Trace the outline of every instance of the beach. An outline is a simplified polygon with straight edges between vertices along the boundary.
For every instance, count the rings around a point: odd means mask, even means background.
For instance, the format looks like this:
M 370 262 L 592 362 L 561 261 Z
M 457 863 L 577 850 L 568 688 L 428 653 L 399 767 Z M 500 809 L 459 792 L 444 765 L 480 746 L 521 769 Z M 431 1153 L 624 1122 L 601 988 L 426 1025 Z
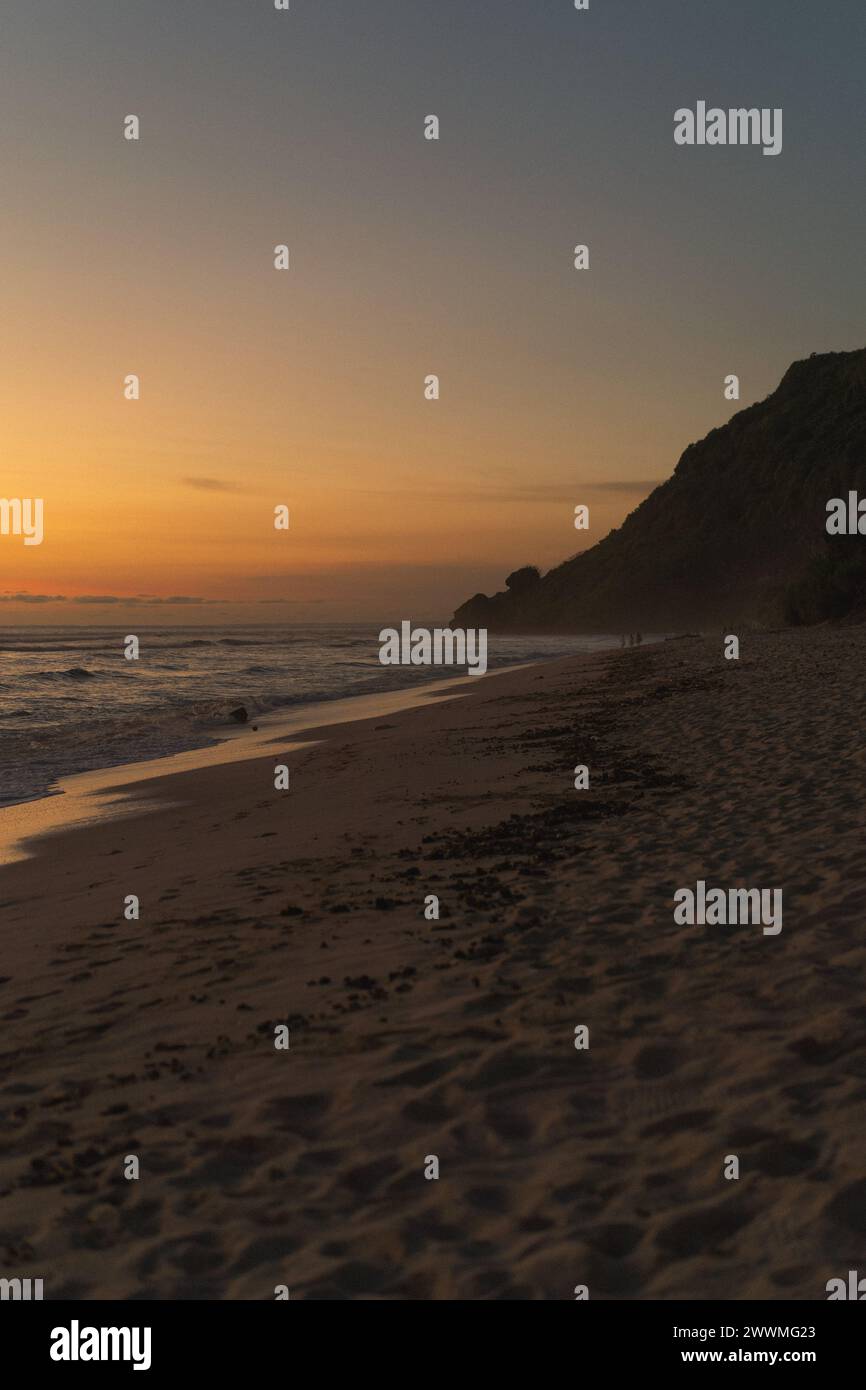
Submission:
M 136 786 L 123 815 L 45 838 L 0 872 L 3 929 L 0 1210 L 2 1273 L 44 1278 L 46 1298 L 272 1299 L 281 1285 L 296 1299 L 573 1299 L 578 1286 L 599 1299 L 825 1299 L 825 1281 L 865 1266 L 866 1006 L 864 746 L 855 738 L 866 704 L 866 626 L 741 634 L 739 660 L 724 660 L 721 635 L 571 657 L 442 687 L 423 706 L 317 728 L 295 744 Z M 758 924 L 678 925 L 673 894 L 698 884 L 783 890 L 784 927 L 772 936 Z M 275 790 L 275 765 L 289 767 L 289 790 Z M 123 916 L 129 894 L 141 899 L 138 921 Z M 575 789 L 576 766 L 588 768 L 589 789 Z M 140 1177 L 125 1178 L 128 1156 L 139 1158 Z M 278 1026 L 288 1027 L 289 1047 L 274 1047 Z

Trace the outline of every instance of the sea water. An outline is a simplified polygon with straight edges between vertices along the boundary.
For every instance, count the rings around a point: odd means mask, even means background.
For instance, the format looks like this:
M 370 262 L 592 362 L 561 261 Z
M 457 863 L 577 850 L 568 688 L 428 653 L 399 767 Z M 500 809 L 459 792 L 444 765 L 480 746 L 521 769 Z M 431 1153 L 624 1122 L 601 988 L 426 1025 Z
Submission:
M 322 624 L 275 627 L 138 627 L 141 659 L 127 662 L 123 655 L 123 627 L 41 627 L 0 629 L 0 806 L 47 795 L 63 776 L 162 756 L 213 743 L 221 727 L 231 727 L 230 711 L 242 705 L 250 718 L 285 707 L 296 707 L 357 695 L 369 695 L 467 674 L 461 667 L 383 666 L 379 661 L 379 624 Z M 620 646 L 620 636 L 521 636 L 489 634 L 488 669 Z

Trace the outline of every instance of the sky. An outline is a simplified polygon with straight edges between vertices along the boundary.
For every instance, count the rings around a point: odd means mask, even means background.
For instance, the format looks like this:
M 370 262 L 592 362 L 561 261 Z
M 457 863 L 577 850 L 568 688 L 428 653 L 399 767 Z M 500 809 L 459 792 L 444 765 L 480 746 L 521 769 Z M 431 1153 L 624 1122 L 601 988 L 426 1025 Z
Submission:
M 600 539 L 673 470 L 684 447 L 773 390 L 793 359 L 866 345 L 862 88 L 866 11 L 860 0 L 592 0 L 586 12 L 567 0 L 292 0 L 288 13 L 256 0 L 5 0 L 0 28 L 0 497 L 44 499 L 44 542 L 0 534 L 0 624 L 447 620 L 457 604 L 527 563 L 546 569 Z M 783 152 L 772 159 L 755 147 L 689 148 L 674 144 L 674 111 L 697 104 L 783 108 Z M 725 376 L 740 376 L 740 402 L 724 399 Z M 576 505 L 590 507 L 590 530 L 574 531 Z M 589 246 L 589 270 L 574 270 L 574 245 Z M 140 117 L 140 140 L 123 139 L 126 115 Z M 289 246 L 290 269 L 274 270 L 275 245 Z M 124 399 L 124 379 L 140 376 L 140 400 Z M 273 528 L 276 505 L 290 507 L 289 530 Z M 424 140 L 427 115 L 439 116 L 440 140 Z M 440 399 L 424 399 L 427 375 L 440 377 Z

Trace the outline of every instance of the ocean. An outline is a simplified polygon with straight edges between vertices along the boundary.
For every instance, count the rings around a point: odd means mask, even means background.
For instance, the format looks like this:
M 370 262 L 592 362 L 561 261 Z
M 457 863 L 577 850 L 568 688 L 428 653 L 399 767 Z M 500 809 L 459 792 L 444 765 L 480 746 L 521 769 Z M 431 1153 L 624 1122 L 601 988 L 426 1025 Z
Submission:
M 397 690 L 466 674 L 465 667 L 388 667 L 379 663 L 379 626 L 323 624 L 214 629 L 210 627 L 136 627 L 141 658 L 130 662 L 123 656 L 124 629 L 101 627 L 0 628 L 0 806 L 46 796 L 69 774 L 164 756 L 217 742 L 221 728 L 235 727 L 229 712 L 242 705 L 251 718 L 284 707 L 297 707 L 334 699 Z M 620 646 L 620 637 L 489 635 L 488 669 Z

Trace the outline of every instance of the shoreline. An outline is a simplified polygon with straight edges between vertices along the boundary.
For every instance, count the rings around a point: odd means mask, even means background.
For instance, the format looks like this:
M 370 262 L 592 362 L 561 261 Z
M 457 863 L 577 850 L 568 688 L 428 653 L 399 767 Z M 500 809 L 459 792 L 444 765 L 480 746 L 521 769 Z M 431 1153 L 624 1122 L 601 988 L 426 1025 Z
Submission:
M 207 743 L 138 761 L 115 763 L 57 779 L 55 791 L 0 807 L 0 869 L 38 853 L 41 842 L 49 837 L 122 816 L 154 812 L 164 803 L 135 800 L 135 790 L 142 785 L 266 755 L 273 743 L 285 744 L 284 753 L 294 752 L 319 740 L 298 739 L 299 735 L 326 730 L 348 723 L 358 723 L 426 705 L 432 699 L 456 698 L 482 681 L 541 663 L 529 662 L 492 670 L 481 676 L 458 675 L 440 678 L 422 685 L 330 699 L 272 710 L 243 725 L 214 727 Z M 114 791 L 126 793 L 120 800 L 111 796 Z
M 8 641 L 0 699 L 0 809 L 49 796 L 60 782 L 83 773 L 159 759 L 222 742 L 239 728 L 231 713 L 243 706 L 250 724 L 269 716 L 293 721 L 297 712 L 344 699 L 418 688 L 471 673 L 452 661 L 396 668 L 377 660 L 373 634 L 362 626 L 238 628 L 231 637 L 196 627 L 178 632 L 158 627 L 147 640 L 147 660 L 131 670 L 92 628 L 78 634 L 50 627 L 43 638 L 27 634 Z M 492 640 L 487 655 L 488 673 L 527 663 L 615 645 L 613 637 L 576 636 L 569 639 L 518 637 Z
M 3 1273 L 44 1277 L 46 1299 L 267 1299 L 284 1283 L 294 1299 L 572 1299 L 576 1283 L 603 1299 L 824 1299 L 826 1281 L 856 1267 L 866 1226 L 862 1153 L 866 1055 L 863 1033 L 864 750 L 852 750 L 848 731 L 866 704 L 866 627 L 748 637 L 738 662 L 724 662 L 719 639 L 694 639 L 554 660 L 474 683 L 470 699 L 433 698 L 424 706 L 342 725 L 288 756 L 290 790 L 274 792 L 272 755 L 189 772 L 158 814 L 117 818 L 52 837 L 49 853 L 8 865 L 0 878 L 3 912 L 0 1212 L 6 1247 Z M 784 930 L 677 924 L 673 893 L 702 879 L 713 885 L 784 888 Z M 590 767 L 590 790 L 574 790 L 574 765 Z M 724 1180 L 729 1154 L 740 1158 L 740 1181 Z M 139 1157 L 140 1179 L 124 1180 L 127 1156 Z M 140 898 L 138 919 L 123 916 L 128 894 Z M 424 1178 L 429 1155 L 439 1158 L 439 1181 Z M 589 1048 L 575 1049 L 575 1028 L 589 1028 Z M 275 1048 L 276 1029 L 289 1029 L 289 1049 Z

